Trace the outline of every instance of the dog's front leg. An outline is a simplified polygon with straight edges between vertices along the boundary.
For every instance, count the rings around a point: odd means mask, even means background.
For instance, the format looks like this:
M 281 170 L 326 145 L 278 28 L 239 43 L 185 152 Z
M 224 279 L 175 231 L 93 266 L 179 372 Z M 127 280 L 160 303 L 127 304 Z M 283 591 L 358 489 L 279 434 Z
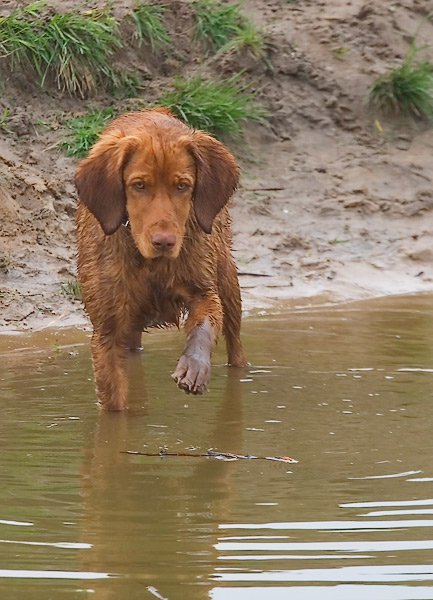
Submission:
M 222 309 L 220 300 L 217 294 L 202 297 L 190 307 L 189 315 L 185 327 L 187 331 L 187 340 L 182 354 L 179 359 L 177 367 L 172 376 L 180 388 L 191 394 L 201 394 L 208 389 L 210 378 L 211 367 L 210 367 L 212 351 L 222 326 Z
M 127 399 L 128 383 L 127 378 L 125 341 L 123 336 L 113 332 L 106 333 L 99 330 L 94 330 L 91 345 L 96 391 L 97 396 L 100 407 L 106 410 L 125 410 L 127 407 Z

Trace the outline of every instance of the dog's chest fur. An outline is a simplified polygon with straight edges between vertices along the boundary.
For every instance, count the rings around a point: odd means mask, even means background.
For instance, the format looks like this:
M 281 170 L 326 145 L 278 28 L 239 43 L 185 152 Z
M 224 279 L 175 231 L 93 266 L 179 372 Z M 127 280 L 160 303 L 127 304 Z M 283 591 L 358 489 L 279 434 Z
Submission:
M 134 297 L 135 302 L 131 303 L 138 307 L 137 318 L 140 322 L 140 327 L 144 328 L 153 326 L 178 325 L 181 318 L 188 311 L 191 301 L 207 291 L 213 285 L 212 269 L 206 269 L 206 259 L 191 265 L 191 257 L 188 247 L 182 248 L 180 255 L 177 259 L 164 258 L 146 259 L 141 256 L 131 240 L 128 244 L 124 258 L 124 264 L 125 270 L 123 280 L 126 294 L 129 298 Z

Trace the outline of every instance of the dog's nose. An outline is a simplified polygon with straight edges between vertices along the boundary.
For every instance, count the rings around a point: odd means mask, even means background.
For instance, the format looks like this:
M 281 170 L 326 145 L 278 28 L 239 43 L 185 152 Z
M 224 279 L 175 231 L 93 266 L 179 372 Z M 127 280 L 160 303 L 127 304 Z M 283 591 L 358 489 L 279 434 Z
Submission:
M 161 252 L 171 250 L 175 246 L 176 242 L 176 238 L 175 234 L 162 232 L 158 232 L 151 235 L 151 242 L 153 246 L 156 250 Z

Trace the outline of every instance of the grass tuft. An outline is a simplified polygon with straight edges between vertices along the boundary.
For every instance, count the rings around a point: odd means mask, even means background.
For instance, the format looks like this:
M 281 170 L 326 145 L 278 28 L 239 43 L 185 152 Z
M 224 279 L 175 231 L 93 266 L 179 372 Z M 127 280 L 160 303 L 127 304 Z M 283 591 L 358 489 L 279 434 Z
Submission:
M 13 259 L 12 260 L 10 253 L 7 255 L 0 255 L 0 271 L 3 271 L 4 273 L 8 273 L 13 265 L 17 262 Z
M 347 54 L 351 51 L 350 47 L 341 46 L 337 46 L 333 48 L 333 52 L 335 57 L 341 59 Z
M 115 109 L 111 106 L 100 109 L 93 109 L 84 115 L 70 118 L 65 121 L 65 125 L 67 132 L 64 138 L 58 145 L 68 156 L 73 156 L 77 158 L 83 158 L 97 140 L 101 132 L 108 123 L 115 115 Z
M 40 23 L 40 12 L 43 5 L 43 1 L 36 1 L 22 8 L 18 8 L 14 10 L 8 15 L 0 18 L 0 57 L 5 58 L 9 58 L 11 70 L 17 65 L 27 66 L 32 65 L 38 68 L 39 62 L 38 60 L 35 65 L 33 53 L 37 42 L 36 37 L 36 28 Z
M 174 80 L 173 90 L 167 92 L 159 99 L 158 103 L 169 108 L 181 119 L 193 128 L 201 129 L 214 134 L 227 134 L 235 139 L 241 137 L 244 123 L 247 119 L 264 122 L 266 112 L 263 106 L 256 102 L 255 98 L 256 94 L 248 91 L 248 87 L 239 82 L 239 73 L 229 79 L 219 82 L 210 80 L 206 81 L 199 76 L 191 78 L 178 78 Z
M 433 123 L 433 64 L 426 60 L 414 61 L 415 57 L 418 52 L 424 49 L 424 47 L 417 48 L 412 45 L 405 57 L 401 65 L 390 70 L 376 80 L 367 93 L 367 103 L 370 110 L 388 117 L 404 117 L 416 120 L 426 120 Z
M 107 82 L 116 86 L 118 77 L 110 62 L 115 50 L 122 46 L 117 23 L 107 8 L 91 10 L 85 12 L 71 11 L 49 15 L 43 9 L 45 4 L 41 1 L 37 1 L 21 8 L 17 8 L 8 15 L 0 18 L 0 57 L 8 59 L 12 73 L 18 67 L 24 70 L 30 66 L 34 67 L 38 75 L 40 84 L 44 86 L 47 78 L 52 78 L 57 82 L 58 88 L 71 94 L 83 97 L 100 85 L 106 86 Z
M 240 4 L 224 4 L 217 0 L 196 0 L 193 3 L 194 15 L 193 40 L 201 40 L 213 51 L 218 51 L 235 38 L 245 29 L 248 21 L 240 12 Z
M 142 2 L 137 4 L 130 15 L 135 25 L 135 31 L 132 38 L 135 40 L 140 48 L 145 40 L 151 45 L 152 52 L 169 47 L 171 43 L 170 37 L 163 23 L 163 16 L 166 6 L 163 4 L 156 4 L 149 2 Z
M 82 300 L 82 295 L 81 286 L 78 280 L 74 279 L 69 281 L 66 283 L 61 283 L 59 293 L 71 299 L 78 300 Z
M 98 83 L 102 83 L 106 80 L 115 85 L 117 81 L 117 76 L 110 63 L 110 58 L 116 49 L 122 46 L 115 19 L 108 13 L 107 9 L 89 11 L 85 14 L 71 12 L 54 15 L 48 23 L 45 29 L 45 34 L 48 44 L 51 48 L 51 52 L 47 62 L 47 69 L 54 71 L 59 88 L 82 95 L 96 88 Z
M 239 31 L 236 36 L 227 42 L 220 50 L 220 52 L 235 52 L 239 50 L 245 50 L 252 55 L 259 58 L 263 57 L 264 53 L 264 47 L 265 37 L 263 32 L 257 28 L 255 24 L 247 21 L 243 27 Z
M 119 80 L 110 90 L 113 96 L 118 99 L 127 99 L 136 98 L 144 88 L 143 83 L 143 78 L 139 71 L 131 69 L 119 74 Z

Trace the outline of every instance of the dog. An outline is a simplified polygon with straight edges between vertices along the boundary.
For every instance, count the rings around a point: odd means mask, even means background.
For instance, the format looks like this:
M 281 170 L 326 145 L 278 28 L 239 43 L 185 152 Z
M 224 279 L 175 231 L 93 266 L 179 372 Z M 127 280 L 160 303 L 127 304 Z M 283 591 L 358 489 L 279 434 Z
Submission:
M 100 406 L 108 410 L 123 410 L 127 408 L 127 388 L 126 355 L 128 350 L 141 349 L 141 333 L 149 327 L 179 325 L 185 315 L 186 343 L 172 376 L 179 387 L 188 393 L 201 394 L 209 388 L 212 351 L 221 330 L 225 336 L 229 366 L 244 367 L 246 363 L 240 339 L 241 299 L 236 267 L 232 256 L 230 219 L 226 205 L 238 185 L 239 169 L 233 156 L 224 145 L 203 131 L 191 129 L 164 107 L 122 114 L 109 124 L 85 158 L 77 165 L 76 180 L 79 202 L 76 215 L 79 278 L 84 304 L 93 326 L 91 349 L 97 398 Z

